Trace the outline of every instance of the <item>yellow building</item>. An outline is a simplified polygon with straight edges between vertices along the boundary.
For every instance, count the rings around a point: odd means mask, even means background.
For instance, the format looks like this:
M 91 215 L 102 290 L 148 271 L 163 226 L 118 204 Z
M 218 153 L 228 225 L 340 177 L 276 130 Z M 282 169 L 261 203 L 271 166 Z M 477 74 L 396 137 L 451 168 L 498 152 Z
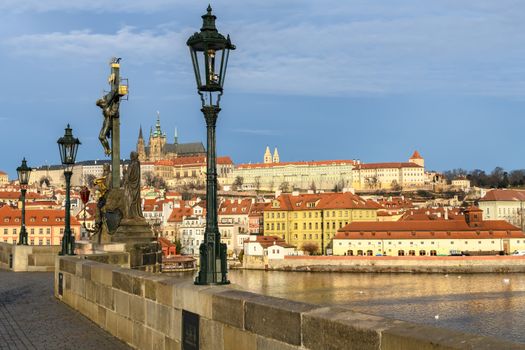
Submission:
M 449 220 L 415 220 L 391 222 L 359 222 L 351 223 L 338 231 L 333 243 L 333 255 L 361 255 L 416 256 L 453 255 L 462 252 L 470 252 L 470 254 L 493 253 L 503 252 L 509 254 L 516 250 L 525 250 L 525 234 L 518 228 L 502 220 L 483 220 L 483 212 L 478 208 L 472 207 L 465 210 L 464 215 L 459 215 Z
M 8 174 L 2 171 L 0 171 L 0 185 L 4 185 L 8 183 L 9 183 Z
M 377 211 L 380 207 L 377 203 L 365 200 L 358 196 L 348 192 L 346 193 L 291 194 L 283 194 L 268 204 L 264 211 L 264 236 L 277 236 L 283 239 L 289 244 L 296 246 L 298 249 L 313 250 L 324 254 L 327 248 L 331 248 L 331 242 L 337 231 L 347 224 L 357 221 L 376 221 Z

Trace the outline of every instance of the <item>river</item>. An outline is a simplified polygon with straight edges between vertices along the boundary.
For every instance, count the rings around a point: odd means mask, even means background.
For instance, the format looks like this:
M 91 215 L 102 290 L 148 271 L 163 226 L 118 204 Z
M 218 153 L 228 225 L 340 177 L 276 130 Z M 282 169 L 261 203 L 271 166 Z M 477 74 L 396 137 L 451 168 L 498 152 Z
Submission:
M 360 312 L 469 332 L 497 337 L 525 344 L 525 274 L 473 274 L 469 275 L 417 274 L 316 273 L 243 270 L 230 270 L 229 275 L 231 282 L 239 285 L 248 290 L 262 294 L 311 303 L 327 305 L 343 305 Z

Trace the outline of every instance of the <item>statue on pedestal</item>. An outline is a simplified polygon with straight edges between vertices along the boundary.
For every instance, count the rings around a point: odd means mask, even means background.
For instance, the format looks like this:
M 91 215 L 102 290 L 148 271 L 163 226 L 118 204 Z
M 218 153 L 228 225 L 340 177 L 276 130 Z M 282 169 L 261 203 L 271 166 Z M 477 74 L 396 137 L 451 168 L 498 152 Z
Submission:
M 140 189 L 141 178 L 140 169 L 140 163 L 138 157 L 138 153 L 133 151 L 130 155 L 131 162 L 126 171 L 124 179 L 124 190 L 126 207 L 126 211 L 123 218 L 129 219 L 144 218 L 143 215 L 141 206 Z

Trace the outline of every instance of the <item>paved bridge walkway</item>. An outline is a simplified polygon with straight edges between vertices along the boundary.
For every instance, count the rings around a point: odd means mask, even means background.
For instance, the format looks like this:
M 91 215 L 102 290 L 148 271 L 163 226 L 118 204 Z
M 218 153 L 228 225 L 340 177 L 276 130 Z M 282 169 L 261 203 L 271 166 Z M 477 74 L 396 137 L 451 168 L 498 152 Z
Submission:
M 53 273 L 16 273 L 0 269 L 0 350 L 9 349 L 43 349 L 47 350 L 62 349 L 86 350 L 91 349 L 102 350 L 109 349 L 113 350 L 130 349 L 129 347 L 100 328 L 82 315 L 56 300 L 53 295 Z

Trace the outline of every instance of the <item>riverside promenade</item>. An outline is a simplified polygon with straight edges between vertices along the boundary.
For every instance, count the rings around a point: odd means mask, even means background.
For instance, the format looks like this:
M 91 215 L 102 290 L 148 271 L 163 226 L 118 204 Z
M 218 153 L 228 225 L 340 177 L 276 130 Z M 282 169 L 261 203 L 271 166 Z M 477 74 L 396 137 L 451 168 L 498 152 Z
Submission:
M 16 273 L 0 269 L 0 349 L 47 349 L 67 349 L 84 350 L 95 349 L 99 350 L 108 349 L 116 350 L 123 349 L 130 349 L 130 347 L 102 329 L 81 314 L 62 303 L 53 296 L 53 272 L 30 272 Z

